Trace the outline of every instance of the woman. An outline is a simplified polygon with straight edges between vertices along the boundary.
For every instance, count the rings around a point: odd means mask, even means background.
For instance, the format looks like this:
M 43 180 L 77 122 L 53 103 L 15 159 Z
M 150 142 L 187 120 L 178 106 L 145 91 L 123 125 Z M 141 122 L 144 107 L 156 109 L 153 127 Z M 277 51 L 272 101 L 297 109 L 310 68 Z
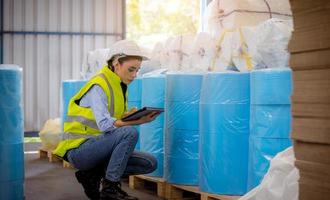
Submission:
M 157 113 L 152 113 L 135 121 L 122 121 L 121 118 L 129 113 L 124 113 L 127 108 L 127 85 L 131 83 L 136 77 L 137 73 L 140 68 L 142 60 L 146 59 L 139 48 L 133 41 L 123 40 L 114 44 L 111 51 L 107 66 L 103 67 L 100 72 L 92 78 L 82 88 L 70 101 L 68 108 L 68 119 L 64 124 L 65 140 L 60 143 L 54 153 L 71 163 L 75 168 L 79 169 L 76 173 L 76 177 L 83 186 L 86 194 L 90 199 L 118 200 L 137 199 L 137 198 L 129 196 L 126 192 L 122 191 L 120 185 L 120 178 L 124 175 L 143 174 L 150 173 L 156 169 L 157 165 L 156 159 L 151 155 L 146 153 L 133 151 L 138 138 L 138 133 L 132 125 L 137 125 L 153 121 L 156 117 Z M 102 190 L 99 192 L 100 183 L 102 178 Z

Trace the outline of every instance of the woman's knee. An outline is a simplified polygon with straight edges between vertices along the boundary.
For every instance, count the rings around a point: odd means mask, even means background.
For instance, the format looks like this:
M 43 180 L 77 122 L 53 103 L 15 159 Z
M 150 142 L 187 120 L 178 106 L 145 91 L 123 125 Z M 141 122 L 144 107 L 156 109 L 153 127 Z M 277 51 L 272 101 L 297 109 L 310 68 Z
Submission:
M 125 127 L 120 127 L 120 128 L 123 133 L 123 137 L 126 139 L 130 139 L 135 140 L 137 141 L 138 137 L 138 132 L 136 128 L 132 126 L 123 126 Z

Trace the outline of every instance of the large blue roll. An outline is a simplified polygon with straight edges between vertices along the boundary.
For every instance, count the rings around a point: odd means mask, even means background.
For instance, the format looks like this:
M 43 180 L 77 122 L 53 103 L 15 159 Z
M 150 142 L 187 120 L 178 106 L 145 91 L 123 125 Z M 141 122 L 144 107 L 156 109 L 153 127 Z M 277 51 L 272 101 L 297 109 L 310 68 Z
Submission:
M 250 137 L 249 158 L 249 163 L 248 186 L 248 191 L 259 185 L 262 180 L 264 176 L 268 170 L 270 163 L 270 161 L 277 153 L 282 151 L 292 145 L 291 139 L 285 138 L 278 139 L 272 138 L 260 138 Z
M 277 69 L 269 69 L 253 70 L 251 73 L 251 104 L 291 104 L 292 86 L 292 72 L 290 68 L 279 68 Z
M 291 131 L 291 105 L 251 105 L 251 116 L 250 120 L 251 126 L 251 136 L 257 137 L 276 138 L 289 138 Z
M 198 149 L 199 135 L 199 103 L 201 86 L 203 75 L 199 74 L 167 74 L 166 79 L 166 114 L 165 121 L 166 119 L 165 152 L 165 177 L 168 182 L 176 184 L 194 185 L 198 185 L 198 167 L 199 153 Z
M 141 89 L 142 79 L 140 78 L 136 78 L 133 82 L 128 85 L 128 110 L 134 107 L 135 107 L 138 109 L 142 108 L 141 107 L 141 103 L 142 87 Z M 140 150 L 140 136 L 135 147 L 136 150 Z M 140 126 L 135 126 L 135 127 L 140 133 Z
M 67 116 L 68 106 L 71 98 L 87 83 L 87 80 L 66 80 L 62 81 L 62 126 L 65 120 L 66 122 Z
M 22 69 L 15 65 L 0 65 L 0 128 L 1 126 L 0 135 L 0 156 L 1 160 L 0 165 L 0 199 L 17 200 L 23 199 L 24 193 L 23 182 L 24 184 L 24 161 L 23 138 L 23 131 L 24 133 L 23 122 L 22 85 Z
M 164 141 L 163 143 L 164 137 L 163 133 L 164 131 L 164 115 L 163 113 L 153 121 L 149 123 L 140 126 L 140 143 L 141 143 L 140 147 L 141 151 L 147 152 L 151 154 L 156 157 L 158 164 L 157 169 L 153 172 L 149 174 L 150 176 L 163 177 L 163 172 L 164 150 Z M 143 77 L 142 82 L 142 106 L 164 108 L 165 94 L 165 75 L 153 74 L 155 75 L 150 75 L 146 77 Z
M 201 191 L 212 193 L 232 195 L 241 195 L 245 194 L 247 186 L 248 155 L 249 121 L 250 114 L 249 109 L 250 105 L 249 100 L 250 96 L 249 91 L 249 73 L 228 72 L 226 73 L 210 73 L 205 76 L 203 81 L 200 106 L 200 165 L 199 182 Z
M 291 125 L 291 104 L 292 84 L 292 71 L 288 68 L 281 68 L 277 69 L 268 69 L 256 70 L 251 72 L 251 105 L 250 128 L 251 134 L 250 138 L 249 157 L 248 186 L 248 190 L 252 189 L 260 183 L 269 167 L 270 161 L 275 155 L 286 148 L 291 145 L 290 139 Z

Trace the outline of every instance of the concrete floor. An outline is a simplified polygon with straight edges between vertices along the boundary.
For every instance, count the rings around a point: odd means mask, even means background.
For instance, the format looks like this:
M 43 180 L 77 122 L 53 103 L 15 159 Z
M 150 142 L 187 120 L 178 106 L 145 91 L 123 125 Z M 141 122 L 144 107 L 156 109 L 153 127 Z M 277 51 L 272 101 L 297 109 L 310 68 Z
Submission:
M 39 156 L 37 152 L 40 146 L 40 143 L 25 143 L 25 194 L 26 200 L 89 200 L 84 194 L 83 190 L 81 186 L 76 180 L 74 174 L 74 169 L 63 168 L 60 163 L 49 163 L 47 159 L 39 159 Z M 139 191 L 128 188 L 128 184 L 124 182 L 122 188 L 131 195 L 138 197 L 141 200 L 162 200 L 156 196 L 154 192 L 150 191 Z

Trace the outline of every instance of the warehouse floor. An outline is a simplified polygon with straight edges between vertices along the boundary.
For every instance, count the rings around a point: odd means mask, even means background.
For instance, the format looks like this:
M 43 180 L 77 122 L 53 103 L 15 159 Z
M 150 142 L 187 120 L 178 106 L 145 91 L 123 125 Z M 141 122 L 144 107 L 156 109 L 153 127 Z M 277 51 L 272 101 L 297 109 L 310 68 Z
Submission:
M 85 200 L 89 199 L 85 197 L 83 190 L 81 186 L 76 180 L 74 176 L 74 169 L 63 168 L 60 163 L 49 163 L 47 159 L 39 159 L 38 149 L 42 145 L 39 143 L 25 143 L 25 194 L 26 200 L 42 200 L 46 199 L 51 200 Z M 132 195 L 137 197 L 141 200 L 161 200 L 156 195 L 146 191 L 139 191 L 133 190 L 129 188 L 127 182 L 123 182 L 123 189 Z

